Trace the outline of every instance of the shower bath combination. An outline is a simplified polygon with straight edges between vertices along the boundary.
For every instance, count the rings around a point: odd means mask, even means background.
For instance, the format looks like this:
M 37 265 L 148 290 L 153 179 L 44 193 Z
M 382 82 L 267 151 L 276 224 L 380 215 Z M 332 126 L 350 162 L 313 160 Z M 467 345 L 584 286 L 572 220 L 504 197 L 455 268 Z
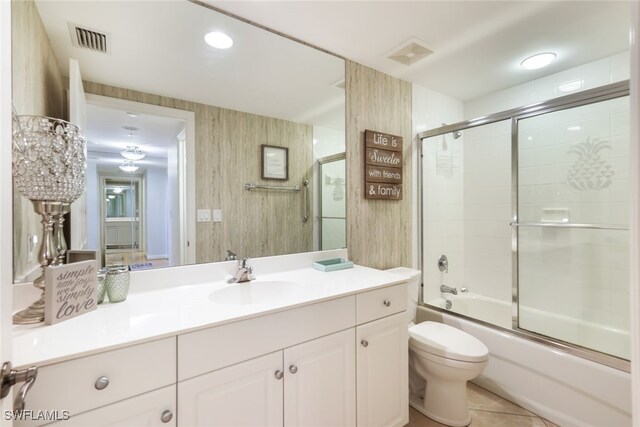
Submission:
M 419 184 L 422 270 L 432 281 L 425 281 L 421 309 L 425 320 L 436 320 L 461 328 L 488 344 L 495 358 L 480 383 L 495 392 L 507 390 L 541 414 L 566 414 L 567 419 L 581 420 L 588 415 L 567 408 L 590 407 L 592 420 L 584 425 L 627 425 L 629 417 L 628 401 L 619 397 L 627 395 L 630 348 L 628 297 L 628 264 L 604 262 L 605 259 L 628 260 L 629 221 L 627 211 L 629 140 L 629 81 L 623 81 L 537 103 L 534 109 L 527 105 L 419 133 Z M 529 374 L 550 391 L 542 395 L 513 379 Z M 442 175 L 441 153 L 452 154 L 456 161 L 452 177 Z M 535 364 L 552 358 L 560 368 L 552 381 L 539 375 L 550 363 Z M 576 378 L 600 378 L 592 385 L 576 384 Z M 512 357 L 519 353 L 532 355 L 527 364 Z M 565 388 L 582 389 L 578 397 L 561 392 Z M 456 268 L 450 271 L 448 256 L 456 257 Z

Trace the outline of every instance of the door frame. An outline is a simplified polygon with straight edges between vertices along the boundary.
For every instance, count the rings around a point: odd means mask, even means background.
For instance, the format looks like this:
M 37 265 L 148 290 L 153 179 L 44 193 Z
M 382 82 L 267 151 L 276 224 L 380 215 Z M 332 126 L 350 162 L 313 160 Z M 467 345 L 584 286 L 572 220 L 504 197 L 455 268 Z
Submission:
M 324 250 L 323 246 L 322 231 L 322 222 L 323 218 L 322 211 L 322 192 L 323 182 L 322 169 L 325 164 L 332 163 L 338 161 L 345 160 L 345 169 L 346 167 L 346 151 L 334 154 L 317 159 L 317 185 L 315 189 L 317 196 L 316 198 L 317 202 L 317 211 L 318 213 L 316 217 L 318 219 L 317 232 L 318 250 Z M 345 240 L 346 238 L 346 230 L 347 224 L 346 211 L 345 213 Z M 345 188 L 346 186 L 346 173 L 345 175 Z
M 134 174 L 125 177 L 121 176 L 99 173 L 100 210 L 100 232 L 101 248 L 106 258 L 106 202 L 105 204 L 106 180 L 114 180 L 123 181 L 127 179 L 134 181 L 138 184 L 138 190 L 136 196 L 136 204 L 138 212 L 138 241 L 139 243 L 137 251 L 141 251 L 146 253 L 146 201 L 145 186 L 146 180 L 144 175 Z
M 185 166 L 179 172 L 179 186 L 185 183 L 186 189 L 185 194 L 181 194 L 182 199 L 180 217 L 180 221 L 183 226 L 176 231 L 179 235 L 182 229 L 185 234 L 178 237 L 181 243 L 185 247 L 184 258 L 180 260 L 180 265 L 196 264 L 196 231 L 195 184 L 196 176 L 195 168 L 196 164 L 195 155 L 195 112 L 183 110 L 138 102 L 86 93 L 87 104 L 126 111 L 135 111 L 145 114 L 167 117 L 185 121 L 185 137 L 184 158 L 179 158 L 178 163 Z
M 11 1 L 0 1 L 0 147 L 0 238 L 5 244 L 0 245 L 0 365 L 6 361 L 12 361 L 12 332 L 13 268 L 13 245 L 7 243 L 12 241 L 13 229 L 13 192 L 12 169 L 12 69 L 11 37 L 12 33 L 11 20 Z M 0 409 L 3 415 L 5 410 L 12 410 L 13 397 L 11 390 L 8 396 L 0 401 Z M 3 425 L 10 427 L 14 424 L 12 420 L 5 420 Z

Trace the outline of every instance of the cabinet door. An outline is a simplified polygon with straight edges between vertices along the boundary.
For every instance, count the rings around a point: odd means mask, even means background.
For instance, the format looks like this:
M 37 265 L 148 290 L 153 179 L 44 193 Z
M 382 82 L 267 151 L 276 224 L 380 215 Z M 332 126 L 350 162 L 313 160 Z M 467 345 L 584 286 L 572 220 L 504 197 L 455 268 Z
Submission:
M 283 426 L 283 398 L 282 351 L 273 353 L 184 381 L 178 384 L 178 405 L 180 409 L 179 426 Z
M 133 426 L 140 427 L 176 427 L 176 407 L 175 403 L 176 391 L 175 385 L 164 388 L 147 393 L 77 415 L 71 414 L 71 419 L 59 421 L 49 425 L 57 427 L 129 427 Z M 62 419 L 63 414 L 59 414 L 58 419 Z
M 285 426 L 355 426 L 355 332 L 353 328 L 337 333 L 289 348 L 284 350 L 285 385 Z
M 404 312 L 357 327 L 357 412 L 358 426 L 368 427 L 379 426 L 403 426 L 408 423 L 408 333 L 406 316 Z

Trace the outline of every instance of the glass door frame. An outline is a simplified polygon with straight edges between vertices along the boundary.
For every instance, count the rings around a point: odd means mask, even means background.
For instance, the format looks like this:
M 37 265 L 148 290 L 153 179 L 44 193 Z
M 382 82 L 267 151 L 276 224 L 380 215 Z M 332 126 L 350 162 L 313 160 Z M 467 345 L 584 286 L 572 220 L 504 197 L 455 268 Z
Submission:
M 344 219 L 345 223 L 345 238 L 346 236 L 346 218 L 325 217 L 321 214 L 323 213 L 322 208 L 322 167 L 326 164 L 344 160 L 346 169 L 346 152 L 342 152 L 324 157 L 317 160 L 318 164 L 317 172 L 318 186 L 317 188 L 319 193 L 318 202 L 318 231 L 317 229 L 319 250 L 323 250 L 322 225 L 323 219 Z M 345 175 L 345 189 L 346 187 L 346 173 Z
M 534 224 L 520 224 L 518 208 L 518 121 L 532 117 L 627 96 L 630 94 L 630 80 L 625 80 L 553 99 L 524 106 L 444 126 L 418 133 L 418 230 L 420 242 L 418 249 L 418 259 L 420 270 L 424 272 L 423 204 L 424 200 L 422 182 L 424 174 L 423 167 L 423 140 L 428 138 L 503 121 L 511 120 L 511 200 L 512 206 L 510 223 L 512 231 L 512 329 L 507 329 L 484 322 L 480 322 L 486 326 L 515 334 L 526 339 L 556 348 L 565 352 L 630 373 L 630 361 L 519 328 L 518 296 L 518 226 L 534 226 Z M 470 317 L 432 306 L 427 307 L 436 311 L 443 311 L 454 316 Z M 574 228 L 597 228 L 602 226 L 594 224 L 576 224 Z M 424 306 L 424 286 L 421 282 L 419 300 L 419 305 Z

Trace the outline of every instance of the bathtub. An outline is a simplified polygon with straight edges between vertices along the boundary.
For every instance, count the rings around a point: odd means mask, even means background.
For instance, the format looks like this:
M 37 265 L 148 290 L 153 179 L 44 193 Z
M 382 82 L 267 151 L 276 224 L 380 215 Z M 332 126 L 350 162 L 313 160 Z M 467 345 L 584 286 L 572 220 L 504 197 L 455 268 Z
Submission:
M 455 312 L 510 329 L 511 327 L 511 304 L 494 299 L 472 294 L 448 297 L 452 302 L 451 310 L 435 310 L 426 306 L 419 307 L 417 318 L 419 322 L 428 320 L 437 321 L 462 329 L 484 342 L 490 352 L 489 362 L 484 373 L 473 382 L 562 426 L 584 427 L 589 426 L 623 427 L 631 426 L 631 381 L 629 373 L 581 358 L 519 336 L 512 332 L 486 326 L 474 321 L 457 316 Z M 524 308 L 521 316 L 537 326 L 548 324 L 556 330 L 564 330 L 557 325 L 572 319 L 563 316 L 555 316 L 542 321 L 545 314 L 538 310 Z M 607 345 L 613 344 L 621 346 L 616 351 L 624 351 L 624 331 L 613 331 L 617 333 L 607 335 Z M 595 326 L 586 322 L 572 322 L 565 328 L 572 332 Z M 602 333 L 610 330 L 588 332 L 595 342 L 605 339 Z M 428 304 L 438 307 L 444 307 L 445 299 L 436 299 Z
M 586 347 L 627 360 L 631 358 L 630 335 L 629 330 L 623 330 L 544 311 L 534 308 L 520 306 L 520 322 L 521 328 L 559 339 L 571 343 L 577 342 Z M 453 303 L 449 311 L 454 312 L 508 329 L 512 329 L 512 307 L 511 303 L 471 293 L 467 293 L 459 295 L 447 297 Z M 428 304 L 445 309 L 446 301 L 443 297 L 429 302 Z

